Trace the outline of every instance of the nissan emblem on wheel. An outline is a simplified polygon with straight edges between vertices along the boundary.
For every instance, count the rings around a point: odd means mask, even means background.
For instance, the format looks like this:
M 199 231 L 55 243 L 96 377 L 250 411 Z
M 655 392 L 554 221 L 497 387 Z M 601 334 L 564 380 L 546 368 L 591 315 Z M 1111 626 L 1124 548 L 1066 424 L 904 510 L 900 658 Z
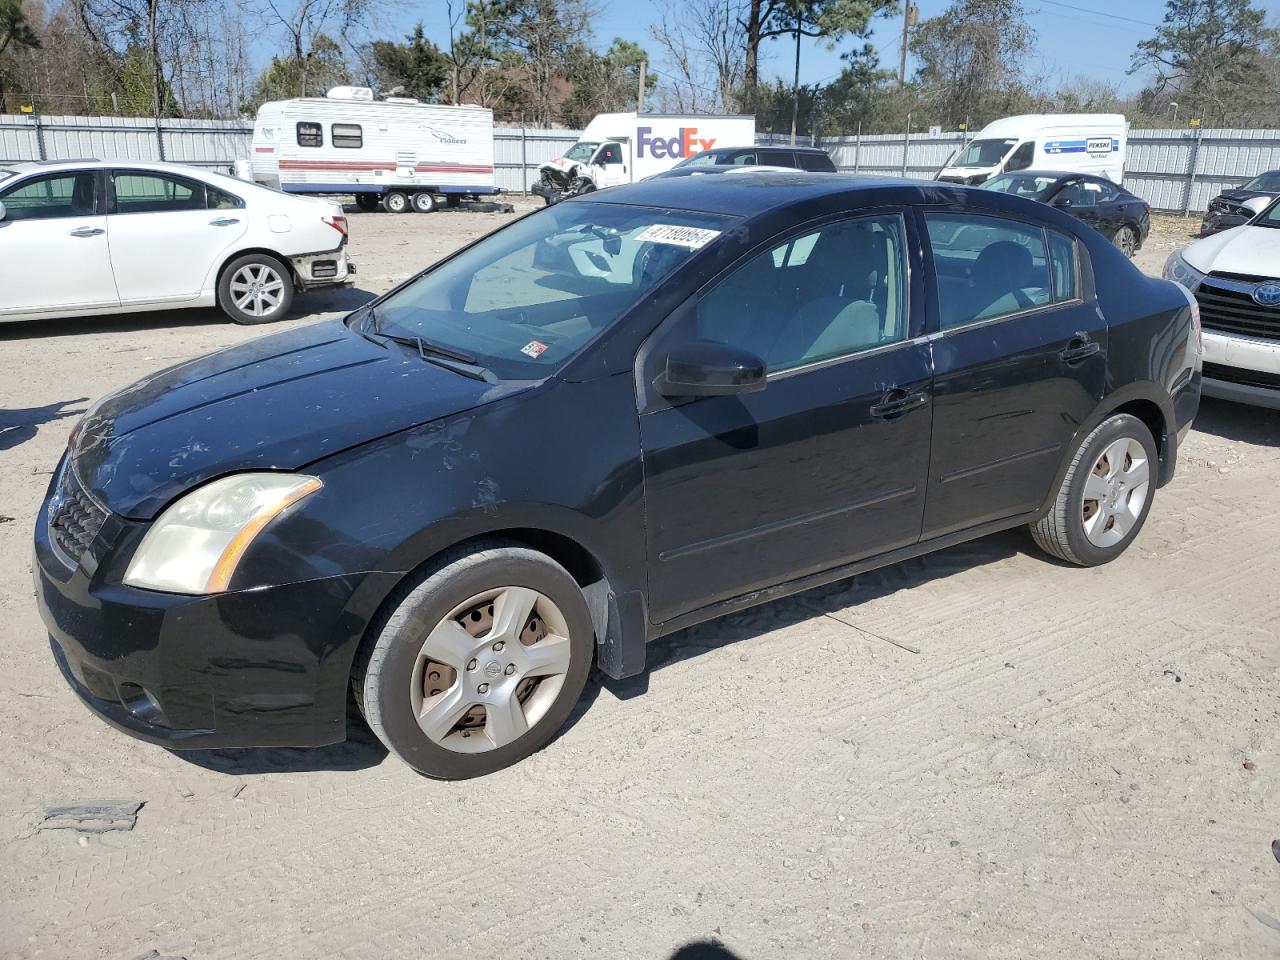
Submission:
M 657 178 L 569 199 L 514 220 L 342 318 L 297 327 L 164 370 L 95 402 L 74 429 L 33 526 L 36 592 L 54 663 L 89 710 L 129 735 L 174 749 L 328 745 L 348 737 L 348 700 L 391 753 L 430 778 L 461 779 L 499 771 L 551 743 L 575 711 L 593 669 L 618 680 L 645 672 L 651 641 L 706 620 L 1010 528 L 1022 528 L 1047 557 L 1085 568 L 1111 562 L 1134 543 L 1172 476 L 1201 397 L 1200 305 L 1183 287 L 1193 267 L 1178 266 L 1178 283 L 1143 276 L 1110 239 L 1062 209 L 1009 193 L 916 181 L 759 171 Z M 232 269 L 232 289 L 250 308 L 270 297 L 280 274 L 249 263 Z M 1082 582 L 1060 567 L 1043 574 L 1070 593 Z M 715 706 L 684 703 L 681 721 Z

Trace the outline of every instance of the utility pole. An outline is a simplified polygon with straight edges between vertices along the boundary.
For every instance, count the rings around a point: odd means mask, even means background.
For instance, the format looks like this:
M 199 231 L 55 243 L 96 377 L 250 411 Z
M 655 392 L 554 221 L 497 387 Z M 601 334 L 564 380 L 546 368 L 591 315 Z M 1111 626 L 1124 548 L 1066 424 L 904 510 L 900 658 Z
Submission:
M 919 11 L 916 3 L 906 2 L 904 11 L 898 74 L 898 87 L 904 86 L 905 80 L 909 33 L 910 28 L 918 22 Z
M 639 67 L 638 76 L 637 113 L 644 113 L 644 104 L 646 80 L 647 61 L 641 60 Z
M 797 135 L 799 100 L 799 79 L 800 65 L 801 31 L 802 22 L 800 5 L 797 0 L 795 7 L 796 22 L 795 27 L 796 37 L 794 77 L 793 82 L 793 105 L 790 142 L 792 146 L 796 145 Z

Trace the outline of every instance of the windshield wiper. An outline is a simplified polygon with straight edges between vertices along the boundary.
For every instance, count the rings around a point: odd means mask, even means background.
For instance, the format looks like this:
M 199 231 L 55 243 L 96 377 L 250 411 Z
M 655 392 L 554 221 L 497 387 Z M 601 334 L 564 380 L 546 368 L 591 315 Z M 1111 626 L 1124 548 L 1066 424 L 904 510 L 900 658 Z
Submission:
M 447 348 L 441 348 L 417 336 L 408 336 L 379 332 L 378 336 L 386 340 L 397 344 L 416 348 L 421 359 L 470 378 L 490 383 L 494 377 L 488 369 L 474 362 L 474 359 Z

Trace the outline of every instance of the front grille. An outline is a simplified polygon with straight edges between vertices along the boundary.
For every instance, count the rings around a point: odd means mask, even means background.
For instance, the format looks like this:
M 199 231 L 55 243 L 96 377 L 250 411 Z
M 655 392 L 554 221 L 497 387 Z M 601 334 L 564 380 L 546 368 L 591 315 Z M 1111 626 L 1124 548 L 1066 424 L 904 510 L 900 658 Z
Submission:
M 1203 366 L 1203 377 L 1208 379 L 1268 389 L 1280 390 L 1280 374 L 1262 371 L 1249 370 L 1241 368 L 1214 363 L 1205 362 Z
M 1229 279 L 1211 275 L 1201 283 L 1196 292 L 1201 311 L 1201 323 L 1205 329 L 1280 341 L 1280 307 L 1261 306 L 1252 298 L 1251 291 L 1254 285 L 1266 282 L 1271 278 L 1234 276 Z
M 50 533 L 56 547 L 70 560 L 77 563 L 97 536 L 108 516 L 84 491 L 69 464 L 63 470 L 56 500 L 50 518 Z

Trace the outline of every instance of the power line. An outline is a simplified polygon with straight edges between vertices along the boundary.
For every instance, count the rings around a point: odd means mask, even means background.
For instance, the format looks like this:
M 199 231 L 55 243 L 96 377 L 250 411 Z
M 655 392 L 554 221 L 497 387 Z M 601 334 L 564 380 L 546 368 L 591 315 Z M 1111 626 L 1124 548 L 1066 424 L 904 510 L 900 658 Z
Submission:
M 1057 0 L 1040 0 L 1040 2 L 1082 13 L 1097 15 L 1107 19 L 1127 22 L 1143 26 L 1155 28 L 1161 25 L 1149 21 L 1145 21 L 1123 16 L 1105 11 L 1083 7 Z

